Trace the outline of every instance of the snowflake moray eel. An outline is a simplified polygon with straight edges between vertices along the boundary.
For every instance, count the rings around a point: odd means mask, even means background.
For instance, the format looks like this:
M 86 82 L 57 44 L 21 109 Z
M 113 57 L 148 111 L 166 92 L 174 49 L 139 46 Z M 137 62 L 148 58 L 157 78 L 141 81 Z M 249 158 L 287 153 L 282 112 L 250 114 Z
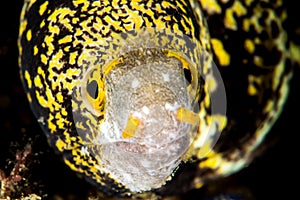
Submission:
M 284 27 L 287 16 L 283 1 L 233 0 L 98 0 L 25 0 L 21 15 L 18 45 L 19 55 L 20 74 L 29 103 L 50 144 L 61 157 L 67 165 L 104 193 L 111 196 L 140 196 L 144 194 L 171 195 L 170 188 L 175 186 L 178 193 L 200 187 L 208 181 L 229 175 L 240 170 L 251 162 L 258 148 L 281 112 L 289 90 L 289 81 L 293 74 L 293 67 L 298 47 L 290 41 Z

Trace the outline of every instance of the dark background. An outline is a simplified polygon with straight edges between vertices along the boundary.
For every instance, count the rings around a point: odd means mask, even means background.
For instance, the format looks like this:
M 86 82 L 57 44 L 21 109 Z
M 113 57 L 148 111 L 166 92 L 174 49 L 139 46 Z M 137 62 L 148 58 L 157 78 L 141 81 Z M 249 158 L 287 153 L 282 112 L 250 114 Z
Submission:
M 60 196 L 64 199 L 83 199 L 89 190 L 90 192 L 90 186 L 80 179 L 75 176 L 75 174 L 64 165 L 48 146 L 46 139 L 39 127 L 30 109 L 20 81 L 18 67 L 18 57 L 17 40 L 20 10 L 23 2 L 18 0 L 14 1 L 4 1 L 0 5 L 0 169 L 8 176 L 15 165 L 16 161 L 16 152 L 24 150 L 25 146 L 29 144 L 32 148 L 32 152 L 26 160 L 24 169 L 20 174 L 23 180 L 14 184 L 15 191 L 11 191 L 11 195 L 12 199 L 19 197 L 23 194 L 34 193 L 46 197 L 46 194 L 53 199 Z M 298 189 L 299 183 L 300 167 L 297 163 L 300 157 L 299 153 L 300 143 L 298 139 L 300 132 L 300 97 L 299 93 L 300 83 L 300 67 L 295 68 L 295 75 L 291 83 L 291 91 L 281 116 L 272 129 L 267 138 L 264 146 L 267 147 L 263 154 L 256 159 L 251 165 L 240 172 L 226 179 L 210 184 L 199 191 L 191 191 L 184 199 L 201 199 L 218 194 L 227 193 L 237 193 L 250 199 L 292 199 L 290 198 L 300 199 Z M 289 33 L 293 38 L 299 42 L 300 28 L 298 21 L 300 18 L 296 7 L 289 1 L 288 13 L 291 19 L 288 23 Z

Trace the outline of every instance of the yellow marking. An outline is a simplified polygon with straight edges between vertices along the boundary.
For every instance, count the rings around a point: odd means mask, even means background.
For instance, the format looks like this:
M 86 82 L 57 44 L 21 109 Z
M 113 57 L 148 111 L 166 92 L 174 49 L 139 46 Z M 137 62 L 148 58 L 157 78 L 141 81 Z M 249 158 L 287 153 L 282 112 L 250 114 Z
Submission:
M 55 10 L 54 11 L 47 19 L 49 21 L 57 22 L 57 19 L 56 19 L 59 14 L 60 16 L 61 10 L 59 9 Z
M 59 49 L 59 50 L 52 58 L 49 62 L 49 70 L 48 70 L 50 73 L 48 78 L 51 79 L 53 78 L 55 74 L 53 72 L 53 68 L 60 69 L 62 69 L 64 64 L 63 62 L 60 62 L 61 57 L 62 59 L 63 53 L 62 49 Z
M 93 23 L 93 27 L 97 30 L 100 31 L 103 26 L 102 20 L 98 17 L 96 17 L 95 20 L 97 22 Z
M 221 9 L 220 5 L 215 1 L 217 0 L 199 0 L 204 10 L 205 9 L 209 14 L 213 14 L 215 13 L 219 14 L 221 13 Z
M 131 22 L 133 22 L 135 24 L 135 28 L 139 28 L 141 27 L 143 23 L 143 19 L 140 15 L 138 11 L 132 11 L 128 8 L 129 15 L 128 18 L 121 20 L 126 23 Z
M 81 4 L 84 4 L 82 8 L 82 11 L 87 11 L 87 9 L 89 5 L 90 2 L 85 0 L 75 0 L 77 1 L 73 1 L 73 3 L 76 7 Z
M 24 72 L 24 76 L 27 82 L 27 85 L 29 89 L 32 87 L 32 83 L 29 72 L 27 70 Z
M 37 71 L 38 73 L 38 74 L 42 75 L 43 78 L 45 78 L 45 74 L 42 68 L 39 66 Z
M 165 11 L 163 11 L 160 4 L 155 4 L 155 10 L 160 13 L 165 13 Z M 151 6 L 150 1 L 148 1 L 149 5 L 148 4 L 149 8 Z
M 212 38 L 211 41 L 212 46 L 215 52 L 220 64 L 223 66 L 226 66 L 230 64 L 230 56 L 226 51 L 223 46 L 222 42 L 220 40 Z
M 28 10 L 32 7 L 31 6 L 35 4 L 36 0 L 27 0 L 24 2 L 28 2 L 26 3 L 30 2 L 29 3 L 27 8 Z
M 251 96 L 257 95 L 258 93 L 258 92 L 254 85 L 253 84 L 249 84 L 248 89 L 248 94 Z
M 171 21 L 172 17 L 173 16 L 171 16 L 167 15 L 169 16 L 164 16 L 164 20 L 169 21 Z
M 126 30 L 131 30 L 135 28 L 133 28 L 134 24 L 132 23 L 125 23 L 127 24 L 123 24 L 123 25 Z M 147 18 L 145 20 L 147 26 L 151 26 L 151 24 Z
M 201 159 L 205 157 L 212 149 L 210 140 L 204 143 L 204 144 L 197 153 L 197 158 Z
M 204 100 L 204 104 L 206 108 L 209 108 L 211 103 L 211 100 L 209 95 L 206 95 L 205 94 Z M 209 94 L 208 88 L 206 86 L 204 89 L 206 93 L 207 94 Z
M 184 107 L 182 107 L 177 110 L 177 116 L 176 116 L 178 120 L 194 125 L 198 124 L 200 119 L 198 114 L 194 113 L 194 112 Z
M 59 44 L 62 44 L 67 43 L 72 41 L 72 36 L 70 35 L 68 35 L 58 41 Z
M 73 31 L 73 27 L 70 23 L 70 19 L 68 18 L 62 18 L 60 22 L 60 23 L 64 25 L 68 30 Z
M 85 45 L 86 44 L 91 45 L 95 45 L 96 43 L 93 39 L 86 35 L 81 36 L 83 37 Z
M 74 6 L 76 6 L 76 7 L 81 4 L 86 3 L 86 0 L 78 0 L 73 2 Z
M 64 152 L 62 151 L 64 150 L 66 145 L 64 141 L 60 139 L 59 138 L 56 142 L 56 146 L 60 152 Z
M 261 44 L 262 42 L 260 38 L 258 37 L 257 36 L 254 40 L 254 43 L 257 44 Z
M 76 167 L 76 166 L 66 159 L 64 159 L 64 160 L 67 166 L 68 165 L 70 168 L 71 169 L 74 171 L 80 172 L 83 170 L 79 170 L 81 169 Z
M 76 24 L 77 23 L 79 22 L 79 18 L 72 18 L 72 23 Z
M 178 6 L 178 9 L 179 7 L 181 11 L 186 14 L 186 10 L 182 7 L 184 6 L 178 2 L 177 3 L 176 5 Z M 180 11 L 179 10 L 179 12 L 180 12 Z
M 259 67 L 263 67 L 264 66 L 263 63 L 263 58 L 257 55 L 255 56 L 254 57 L 254 61 L 253 59 L 254 64 L 258 66 Z
M 246 48 L 249 53 L 253 53 L 255 49 L 255 45 L 253 41 L 249 39 L 246 39 L 245 42 L 245 45 L 244 43 L 245 50 Z
M 93 114 L 88 113 L 85 115 L 88 119 L 87 121 L 86 119 L 86 124 L 89 128 L 91 130 L 95 130 L 94 126 L 95 127 L 97 127 L 99 124 L 99 120 L 93 116 L 91 115 Z M 97 134 L 97 132 L 92 132 L 93 135 Z M 95 136 L 92 137 L 95 138 Z
M 114 9 L 118 9 L 119 8 L 118 4 L 119 0 L 112 0 L 112 6 Z
M 55 87 L 61 88 L 61 83 L 65 83 L 63 85 L 64 88 L 70 90 L 68 91 L 72 91 L 74 86 L 74 85 L 79 84 L 75 82 L 79 82 L 80 84 L 80 80 L 74 80 L 71 82 L 67 82 L 65 81 L 66 77 L 78 76 L 80 74 L 81 70 L 82 69 L 74 69 L 68 68 L 70 69 L 67 69 L 66 73 L 62 73 L 58 74 L 52 73 L 48 76 L 53 78 L 55 75 L 57 79 L 57 81 L 52 81 L 51 83 L 51 87 L 53 88 L 57 88 Z
M 76 51 L 71 53 L 70 54 L 69 63 L 73 65 L 74 64 L 75 64 L 77 56 L 77 52 Z
M 295 44 L 296 43 L 291 42 L 290 45 L 292 60 L 292 61 L 298 63 L 296 64 L 300 64 L 300 46 Z
M 67 122 L 65 118 L 64 119 L 58 111 L 55 116 L 56 120 L 56 124 L 57 124 L 59 129 L 62 129 L 66 126 L 64 126 Z
M 97 12 L 98 8 L 96 7 L 89 9 L 88 12 L 89 14 L 93 14 Z
M 253 1 L 254 0 L 245 0 L 245 4 L 248 6 L 250 6 Z
M 213 118 L 217 121 L 218 125 L 218 130 L 221 131 L 226 127 L 227 123 L 227 117 L 223 115 L 213 115 Z
M 72 102 L 72 109 L 75 111 L 79 110 L 78 109 L 78 104 L 73 101 Z M 76 96 L 78 96 L 77 94 Z
M 227 9 L 225 13 L 225 17 L 224 22 L 225 27 L 226 27 L 233 30 L 237 30 L 237 27 L 236 22 L 233 15 L 233 10 L 229 9 Z
M 38 101 L 41 106 L 47 108 L 48 107 L 48 103 L 43 96 L 42 97 L 38 91 L 36 91 L 36 97 Z
M 261 31 L 265 28 L 263 27 L 259 24 L 259 20 L 256 20 L 260 18 L 262 14 L 261 15 L 261 11 L 256 11 L 254 15 L 249 19 L 244 19 L 243 24 L 243 30 L 248 31 L 249 31 L 251 26 L 253 25 L 255 29 L 258 33 L 263 32 Z
M 83 37 L 83 41 L 81 40 L 75 40 L 72 44 L 76 46 L 79 42 L 80 43 L 84 45 L 102 46 L 106 44 L 105 38 L 102 38 L 100 34 L 96 33 L 94 33 L 91 29 L 90 25 L 89 25 L 93 19 L 94 18 L 90 18 L 80 23 L 81 27 L 81 30 L 76 28 L 75 37 L 79 35 Z M 100 23 L 99 26 L 102 28 L 101 31 L 102 34 L 106 34 L 110 31 L 110 27 L 108 26 L 104 26 L 101 24 L 101 20 L 99 21 L 98 19 L 97 24 Z M 88 31 L 87 32 L 93 37 L 92 39 L 88 34 L 83 34 L 82 30 Z M 96 38 L 96 41 L 93 39 Z
M 43 20 L 40 25 L 40 28 L 43 28 L 45 25 L 45 20 Z
M 76 37 L 77 36 L 81 36 L 83 33 L 84 32 L 80 29 L 76 29 L 74 36 L 75 39 Z M 76 39 L 75 41 L 74 40 L 75 45 L 77 45 L 75 42 L 77 41 Z
M 48 26 L 49 30 L 50 34 L 51 32 L 51 36 L 52 38 L 54 34 L 59 34 L 60 30 L 60 28 L 59 27 L 55 25 L 56 26 L 52 26 L 51 24 Z
M 210 93 L 214 92 L 217 87 L 217 83 L 214 77 L 214 76 L 209 74 L 208 76 L 207 74 L 207 77 L 205 81 L 207 84 L 208 89 L 209 93 Z
M 247 12 L 247 11 L 240 1 L 234 1 L 234 3 L 232 7 L 232 8 L 238 17 L 239 17 L 246 14 Z
M 47 9 L 48 1 L 46 1 L 40 6 L 39 13 L 41 15 L 43 15 L 46 9 Z
M 67 52 L 69 52 L 70 48 L 70 46 L 66 46 L 65 48 L 64 46 L 64 50 Z M 74 46 L 76 46 L 75 44 Z
M 52 44 L 53 40 L 53 35 L 46 35 L 44 41 L 44 43 L 45 41 L 48 46 L 49 49 L 49 46 L 54 45 Z
M 246 14 L 247 12 L 247 11 L 239 1 L 235 1 L 231 8 L 227 9 L 225 15 L 224 23 L 226 27 L 232 29 L 232 30 L 236 30 L 237 28 L 236 19 L 235 21 L 234 15 L 235 13 L 237 17 L 241 17 L 241 16 Z
M 86 130 L 86 127 L 84 127 L 83 122 L 76 122 L 76 128 L 83 129 L 81 130 Z
M 135 1 L 131 1 L 130 4 L 134 10 L 137 10 L 145 12 L 145 8 L 144 8 L 143 4 L 138 3 L 140 2 Z
M 180 21 L 182 26 L 184 27 L 185 33 L 186 34 L 190 34 L 190 30 L 186 25 L 185 20 L 181 19 L 183 20 Z M 186 16 L 184 16 L 183 15 L 183 19 L 184 17 L 187 21 Z
M 37 87 L 42 88 L 43 86 L 39 75 L 37 75 L 34 79 L 34 85 Z
M 161 4 L 163 8 L 169 8 L 170 7 L 170 3 L 166 1 L 163 1 Z
M 112 62 L 105 66 L 103 66 L 102 70 L 104 75 L 106 75 L 116 66 L 122 62 L 122 60 L 120 59 L 115 59 L 117 60 L 113 60 Z
M 103 8 L 100 10 L 99 16 L 103 15 L 105 13 L 110 13 L 112 9 L 112 7 L 111 6 L 107 6 Z M 125 8 L 126 9 L 128 9 L 127 5 Z
M 200 189 L 204 184 L 203 182 L 199 182 L 197 183 L 196 183 L 195 187 L 196 189 Z
M 251 23 L 252 22 L 248 19 L 245 19 L 243 22 L 243 30 L 248 31 L 249 31 Z
M 22 53 L 23 50 L 22 47 L 20 43 L 20 40 L 17 41 L 19 55 L 22 55 L 23 51 Z M 21 56 L 18 57 L 18 62 L 19 66 L 23 65 L 21 63 Z
M 109 24 L 113 26 L 117 29 L 120 29 L 121 28 L 120 24 L 121 26 L 121 22 L 119 21 L 114 20 L 108 15 L 107 14 L 104 18 L 105 21 Z
M 262 78 L 261 76 L 248 75 L 248 92 L 250 95 L 254 95 L 258 94 L 258 91 L 256 87 L 255 88 L 255 84 L 259 86 L 263 85 L 262 84 L 263 79 Z
M 21 36 L 24 32 L 27 26 L 27 20 L 23 20 L 20 25 L 19 32 L 19 33 Z
M 41 59 L 42 63 L 46 65 L 48 60 L 49 59 L 45 56 L 47 55 L 41 54 Z
M 62 108 L 61 112 L 63 116 L 67 116 L 68 114 L 68 112 L 64 109 L 66 108 Z
M 103 81 L 99 80 L 101 81 L 98 81 L 98 95 L 97 99 L 93 99 L 93 98 L 88 96 L 88 99 L 97 111 L 103 110 L 102 109 L 102 108 L 104 105 L 105 94 L 104 85 Z
M 196 87 L 198 83 L 198 71 L 194 66 L 190 66 L 190 65 L 182 56 L 175 52 L 169 51 L 167 53 L 168 58 L 169 57 L 174 57 L 181 62 L 182 66 L 182 68 L 189 69 L 191 72 L 191 83 L 188 87 L 188 92 L 190 93 L 190 97 L 195 97 L 197 94 L 197 89 Z M 183 43 L 182 45 L 184 45 Z
M 57 129 L 56 123 L 55 125 L 52 121 L 54 118 L 54 116 L 50 113 L 48 117 L 47 123 L 48 125 L 48 127 L 51 133 L 55 133 L 55 132 Z
M 65 17 L 68 15 L 71 17 L 73 17 L 75 12 L 74 10 L 71 10 L 67 8 L 59 8 L 61 9 L 57 9 L 53 11 L 53 12 L 48 18 L 49 21 L 57 22 L 58 21 L 63 24 L 65 25 L 67 26 L 65 27 L 68 27 L 67 24 L 64 24 L 65 23 L 67 22 L 68 24 L 68 21 L 62 21 L 65 19 L 69 19 Z M 72 2 L 76 2 L 78 1 L 74 1 Z
M 222 162 L 222 158 L 220 154 L 215 153 L 214 151 L 210 151 L 208 154 L 208 159 L 203 161 L 204 162 L 200 162 L 199 165 L 200 168 L 207 168 L 216 169 L 220 166 Z
M 277 66 L 275 69 L 273 76 L 274 76 L 272 85 L 273 91 L 276 91 L 277 89 L 280 85 L 281 81 L 280 82 L 281 78 L 281 77 L 284 73 L 285 65 L 284 60 L 281 60 L 281 61 Z
M 32 38 L 32 31 L 30 30 L 28 30 L 26 34 L 26 38 L 29 42 Z
M 134 137 L 135 133 L 136 132 L 138 127 L 140 123 L 140 121 L 132 116 L 133 115 L 130 115 L 125 128 L 122 133 L 122 137 L 125 138 L 130 138 Z
M 35 44 L 34 49 L 34 55 L 37 55 L 38 53 L 38 48 Z
M 30 104 L 32 101 L 32 100 L 31 96 L 29 92 L 27 92 L 27 98 Z
M 181 32 L 179 29 L 179 28 L 178 24 L 174 24 L 173 27 L 174 31 L 177 33 Z
M 63 96 L 61 92 L 58 92 L 56 95 L 57 98 L 60 103 L 64 102 L 63 101 Z

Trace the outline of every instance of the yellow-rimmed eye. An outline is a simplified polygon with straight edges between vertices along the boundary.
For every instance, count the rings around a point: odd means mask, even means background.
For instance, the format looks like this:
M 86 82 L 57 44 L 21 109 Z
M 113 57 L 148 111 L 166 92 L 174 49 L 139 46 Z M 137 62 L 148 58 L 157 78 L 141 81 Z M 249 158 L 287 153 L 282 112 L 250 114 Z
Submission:
M 198 91 L 197 87 L 198 88 L 199 87 L 198 83 L 199 73 L 196 67 L 197 66 L 192 65 L 184 56 L 172 51 L 166 51 L 167 53 L 165 54 L 169 57 L 171 57 L 175 58 L 181 62 L 183 74 L 187 83 L 187 88 L 191 98 L 192 99 L 196 98 Z
M 95 114 L 99 115 L 99 114 L 103 113 L 104 109 L 104 103 L 105 97 L 104 84 L 102 80 L 97 80 L 93 78 L 91 78 L 86 81 L 86 84 L 83 92 L 83 96 L 86 100 L 88 104 L 87 107 L 91 111 Z
M 87 92 L 91 98 L 96 99 L 97 99 L 98 95 L 98 83 L 94 80 L 92 80 L 92 81 L 88 83 L 86 88 Z
M 190 85 L 192 81 L 192 77 L 190 69 L 185 68 L 183 69 L 185 78 L 188 84 L 189 85 Z

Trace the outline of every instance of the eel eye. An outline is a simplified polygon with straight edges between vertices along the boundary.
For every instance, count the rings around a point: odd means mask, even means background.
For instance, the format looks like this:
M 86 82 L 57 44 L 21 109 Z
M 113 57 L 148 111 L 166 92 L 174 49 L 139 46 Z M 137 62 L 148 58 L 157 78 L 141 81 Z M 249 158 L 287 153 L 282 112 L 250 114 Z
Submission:
M 190 69 L 184 68 L 184 74 L 185 78 L 189 85 L 190 83 L 191 85 L 192 78 Z
M 98 95 L 98 83 L 94 80 L 92 81 L 91 82 L 87 84 L 87 88 L 86 89 L 90 97 L 94 98 L 92 99 L 97 99 Z

